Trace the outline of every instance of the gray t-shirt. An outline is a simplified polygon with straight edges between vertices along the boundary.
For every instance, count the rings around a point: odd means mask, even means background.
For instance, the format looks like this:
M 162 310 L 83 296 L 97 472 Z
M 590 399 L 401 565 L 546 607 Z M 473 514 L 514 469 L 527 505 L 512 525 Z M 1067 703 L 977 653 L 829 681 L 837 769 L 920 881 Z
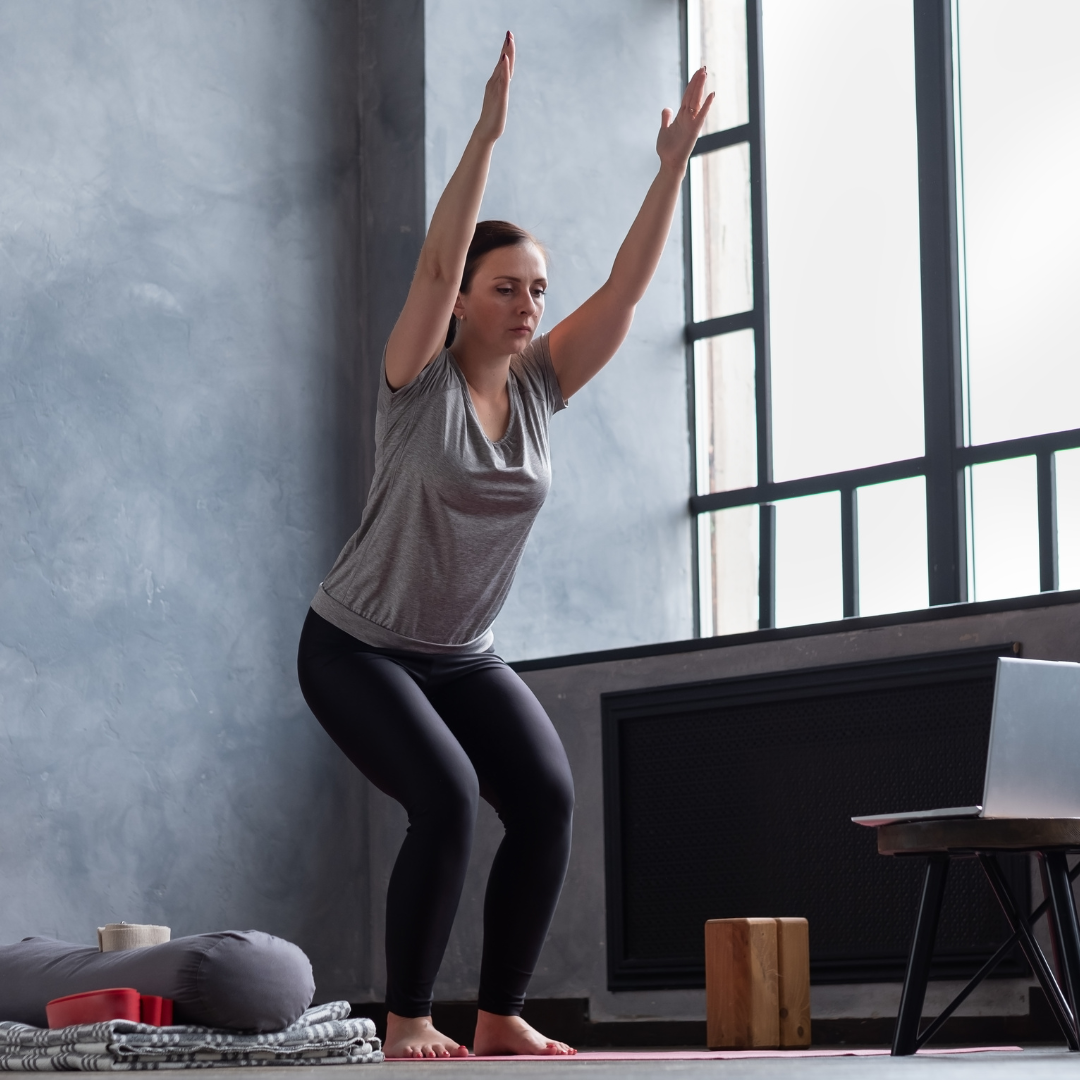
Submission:
M 495 444 L 487 437 L 476 414 L 463 373 L 446 348 L 410 383 L 393 392 L 382 377 L 377 409 L 375 471 L 360 527 L 344 548 L 310 605 L 319 615 L 356 638 L 372 646 L 436 653 L 479 653 L 492 648 L 491 624 L 504 604 L 533 522 L 550 487 L 549 418 L 565 406 L 544 334 L 511 359 L 509 381 L 510 416 L 506 434 Z

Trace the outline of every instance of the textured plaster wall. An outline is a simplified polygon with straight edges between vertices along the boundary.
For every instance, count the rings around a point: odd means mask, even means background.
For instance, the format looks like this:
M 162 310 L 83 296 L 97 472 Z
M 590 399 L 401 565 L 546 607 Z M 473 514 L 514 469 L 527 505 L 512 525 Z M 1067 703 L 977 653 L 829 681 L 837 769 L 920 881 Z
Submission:
M 506 131 L 497 145 L 481 217 L 513 220 L 537 234 L 550 251 L 548 307 L 540 330 L 549 329 L 601 285 L 659 164 L 653 149 L 663 106 L 677 106 L 681 93 L 679 0 L 557 0 L 528 6 L 506 0 L 426 0 L 426 174 L 429 217 L 469 137 L 506 29 L 514 30 L 519 52 Z M 657 274 L 618 356 L 552 423 L 553 489 L 533 532 L 513 590 L 495 628 L 497 650 L 512 660 L 684 638 L 692 636 L 691 543 L 687 505 L 690 477 L 683 319 L 682 218 L 678 218 Z
M 92 943 L 96 924 L 119 919 L 168 923 L 176 934 L 253 925 L 298 941 L 313 956 L 321 995 L 355 991 L 368 969 L 364 789 L 312 720 L 296 688 L 295 645 L 309 598 L 356 516 L 357 479 L 342 440 L 357 438 L 357 419 L 338 412 L 356 350 L 357 8 L 355 0 L 8 0 L 0 6 L 0 824 L 0 942 L 37 932 Z

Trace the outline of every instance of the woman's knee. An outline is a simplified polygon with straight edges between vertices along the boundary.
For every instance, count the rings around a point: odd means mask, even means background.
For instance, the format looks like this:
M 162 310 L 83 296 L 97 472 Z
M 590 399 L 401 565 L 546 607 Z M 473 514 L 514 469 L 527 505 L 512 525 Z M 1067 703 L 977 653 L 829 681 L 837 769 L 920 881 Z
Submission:
M 470 827 L 475 822 L 480 796 L 477 775 L 471 766 L 456 763 L 456 767 L 440 769 L 437 774 L 425 776 L 417 786 L 416 799 L 406 808 L 412 824 L 422 819 L 441 831 L 456 832 L 466 825 Z
M 572 777 L 568 765 L 564 768 L 550 767 L 539 769 L 530 783 L 520 785 L 500 809 L 500 816 L 508 828 L 523 827 L 534 833 L 550 836 L 568 835 L 571 827 L 575 802 L 575 795 Z
M 536 761 L 536 800 L 549 818 L 564 823 L 569 828 L 575 804 L 575 792 L 573 778 L 569 762 L 561 742 L 554 745 L 549 745 Z
M 547 811 L 553 819 L 563 824 L 568 830 L 572 820 L 575 803 L 575 792 L 572 776 L 568 766 L 564 769 L 552 770 L 545 785 L 545 802 Z

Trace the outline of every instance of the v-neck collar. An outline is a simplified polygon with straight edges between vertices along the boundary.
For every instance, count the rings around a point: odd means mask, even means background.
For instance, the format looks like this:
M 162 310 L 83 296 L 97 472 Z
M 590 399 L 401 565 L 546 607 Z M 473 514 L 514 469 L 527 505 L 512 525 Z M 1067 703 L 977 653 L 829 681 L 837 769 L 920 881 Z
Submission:
M 482 435 L 490 446 L 500 448 L 512 434 L 519 411 L 519 405 L 516 381 L 513 377 L 513 366 L 512 359 L 507 375 L 507 387 L 509 402 L 509 410 L 506 429 L 503 435 L 497 440 L 491 440 L 478 416 L 467 380 L 451 350 L 446 349 L 454 370 L 459 378 L 467 409 Z

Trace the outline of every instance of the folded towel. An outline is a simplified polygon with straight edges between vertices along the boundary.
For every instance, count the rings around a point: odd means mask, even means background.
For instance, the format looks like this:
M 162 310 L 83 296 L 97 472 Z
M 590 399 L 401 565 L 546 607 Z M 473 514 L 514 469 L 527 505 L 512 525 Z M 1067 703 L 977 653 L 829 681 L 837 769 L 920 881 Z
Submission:
M 248 1035 L 200 1026 L 157 1027 L 121 1020 L 49 1030 L 14 1022 L 0 1022 L 0 1071 L 51 1071 L 58 1070 L 113 1071 L 233 1066 L 351 1064 L 382 1062 L 383 1056 L 373 1021 L 365 1018 L 349 1019 L 350 1007 L 347 1002 L 335 1002 L 306 1010 L 296 1022 L 281 1031 Z

